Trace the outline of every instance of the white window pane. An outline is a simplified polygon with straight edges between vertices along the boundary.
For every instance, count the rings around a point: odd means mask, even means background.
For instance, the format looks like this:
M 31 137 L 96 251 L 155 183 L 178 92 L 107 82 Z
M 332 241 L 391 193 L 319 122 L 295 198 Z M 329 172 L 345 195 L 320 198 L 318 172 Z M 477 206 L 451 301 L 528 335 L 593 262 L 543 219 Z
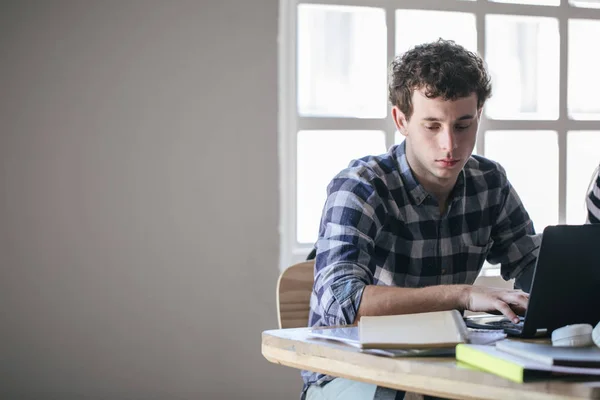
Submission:
M 395 144 L 400 144 L 405 140 L 405 136 L 400 133 L 400 132 L 396 130 L 395 132 L 394 139 Z
M 396 40 L 396 54 L 403 53 L 416 45 L 437 40 L 441 38 L 448 40 L 453 40 L 457 43 L 474 52 L 477 52 L 477 35 L 475 18 L 475 14 L 455 12 L 412 10 L 396 10 L 396 30 L 395 34 Z
M 500 3 L 519 4 L 540 5 L 545 5 L 556 6 L 560 5 L 560 0 L 489 0 L 491 1 Z
M 571 118 L 581 120 L 591 120 L 600 119 L 600 104 L 597 94 L 600 90 L 600 76 L 597 72 L 597 67 L 600 60 L 599 52 L 590 44 L 600 36 L 600 21 L 582 20 L 569 20 L 568 49 L 568 113 Z
M 558 116 L 559 98 L 559 39 L 558 22 L 555 18 L 489 15 L 486 18 L 486 59 L 492 79 L 493 94 L 486 106 L 486 115 L 495 119 L 557 120 Z
M 299 131 L 297 139 L 297 239 L 299 243 L 312 243 L 316 240 L 322 211 L 326 198 L 326 188 L 334 176 L 348 166 L 351 160 L 370 155 L 375 155 L 385 153 L 385 134 L 381 131 Z
M 485 156 L 500 163 L 505 169 L 509 180 L 521 199 L 534 224 L 536 232 L 542 232 L 546 226 L 558 224 L 558 181 L 559 177 L 558 166 L 558 137 L 555 131 L 487 131 L 485 135 Z
M 385 11 L 377 8 L 300 4 L 298 8 L 298 40 L 297 63 L 298 113 L 305 116 L 328 116 L 370 118 L 384 118 L 387 114 L 387 55 Z
M 500 264 L 493 265 L 486 261 L 485 261 L 481 270 L 478 276 L 481 277 L 499 277 L 501 274 L 501 268 Z
M 577 7 L 594 8 L 600 8 L 600 0 L 569 0 L 569 4 L 570 4 Z
M 600 131 L 570 131 L 567 137 L 567 207 L 566 220 L 568 224 L 585 224 L 586 216 L 585 199 L 587 194 L 587 190 L 591 180 L 593 172 L 600 162 Z

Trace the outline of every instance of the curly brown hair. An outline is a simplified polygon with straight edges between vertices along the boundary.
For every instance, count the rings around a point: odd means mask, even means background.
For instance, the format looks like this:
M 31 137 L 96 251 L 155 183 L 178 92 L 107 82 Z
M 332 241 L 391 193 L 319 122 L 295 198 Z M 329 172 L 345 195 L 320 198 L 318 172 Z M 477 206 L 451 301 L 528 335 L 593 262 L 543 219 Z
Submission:
M 416 46 L 403 54 L 396 57 L 389 67 L 389 100 L 392 106 L 397 106 L 408 120 L 412 114 L 412 93 L 416 90 L 425 89 L 427 98 L 434 98 L 441 97 L 446 100 L 454 100 L 476 93 L 478 101 L 478 108 L 483 107 L 484 103 L 491 95 L 491 78 L 487 71 L 483 60 L 479 55 L 470 51 L 450 40 L 439 39 L 437 41 Z

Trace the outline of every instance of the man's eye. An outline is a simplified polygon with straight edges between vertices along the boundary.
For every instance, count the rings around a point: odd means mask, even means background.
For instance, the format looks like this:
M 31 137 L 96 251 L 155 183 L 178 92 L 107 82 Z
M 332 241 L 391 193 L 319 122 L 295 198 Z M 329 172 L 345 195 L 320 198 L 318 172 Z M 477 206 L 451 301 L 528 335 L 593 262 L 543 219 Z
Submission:
M 438 126 L 425 126 L 426 129 L 430 130 L 434 130 L 438 129 Z
M 471 126 L 469 125 L 458 125 L 454 127 L 456 128 L 455 129 L 459 131 L 468 129 Z

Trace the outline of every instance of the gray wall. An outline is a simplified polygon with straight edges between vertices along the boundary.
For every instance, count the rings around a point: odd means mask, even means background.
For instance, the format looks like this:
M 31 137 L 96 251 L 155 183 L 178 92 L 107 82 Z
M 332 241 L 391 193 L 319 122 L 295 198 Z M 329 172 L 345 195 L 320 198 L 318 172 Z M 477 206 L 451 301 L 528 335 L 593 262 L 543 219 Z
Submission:
M 145 1 L 31 1 L 0 1 L 0 397 L 26 399 L 130 399 L 297 398 L 301 384 L 297 371 L 268 363 L 260 354 L 260 332 L 276 326 L 275 285 L 278 272 L 277 55 L 277 0 Z

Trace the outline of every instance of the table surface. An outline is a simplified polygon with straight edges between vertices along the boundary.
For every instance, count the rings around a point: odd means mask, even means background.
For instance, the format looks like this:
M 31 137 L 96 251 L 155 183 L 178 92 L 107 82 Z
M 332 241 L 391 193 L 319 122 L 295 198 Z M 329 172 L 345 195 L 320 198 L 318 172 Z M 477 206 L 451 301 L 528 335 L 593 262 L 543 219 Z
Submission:
M 264 331 L 262 335 L 262 355 L 271 362 L 299 369 L 304 369 L 396 389 L 454 399 L 515 399 L 519 398 L 534 399 L 600 398 L 600 380 L 591 381 L 575 377 L 546 380 L 522 384 L 513 382 L 493 374 L 471 369 L 460 364 L 453 358 L 425 358 L 421 357 L 401 358 L 382 357 L 363 353 L 353 347 L 337 343 L 309 338 L 308 334 L 311 328 L 297 328 Z

